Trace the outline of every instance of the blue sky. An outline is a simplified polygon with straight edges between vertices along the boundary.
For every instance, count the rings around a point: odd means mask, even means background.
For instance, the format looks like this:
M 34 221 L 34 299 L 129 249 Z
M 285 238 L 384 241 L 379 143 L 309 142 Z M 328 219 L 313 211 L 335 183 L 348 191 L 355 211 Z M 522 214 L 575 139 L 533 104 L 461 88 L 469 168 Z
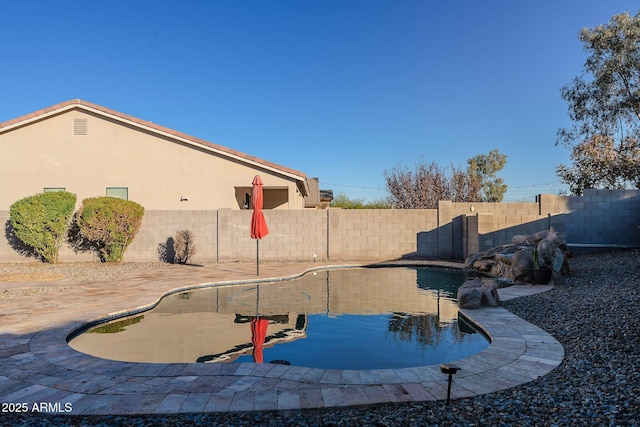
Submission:
M 559 89 L 580 74 L 586 57 L 577 36 L 580 29 L 607 23 L 612 15 L 626 11 L 635 14 L 640 8 L 637 1 L 568 0 L 360 1 L 338 0 L 306 1 L 44 1 L 1 1 L 0 6 L 0 39 L 2 43 L 0 122 L 77 97 L 146 120 L 319 177 L 322 187 L 352 198 L 371 200 L 386 196 L 384 172 L 399 164 L 411 168 L 420 161 L 465 167 L 467 158 L 498 148 L 509 159 L 500 175 L 509 186 L 505 201 L 532 200 L 536 193 L 554 193 L 563 188 L 555 173 L 555 165 L 568 162 L 568 149 L 554 145 L 557 129 L 570 123 Z

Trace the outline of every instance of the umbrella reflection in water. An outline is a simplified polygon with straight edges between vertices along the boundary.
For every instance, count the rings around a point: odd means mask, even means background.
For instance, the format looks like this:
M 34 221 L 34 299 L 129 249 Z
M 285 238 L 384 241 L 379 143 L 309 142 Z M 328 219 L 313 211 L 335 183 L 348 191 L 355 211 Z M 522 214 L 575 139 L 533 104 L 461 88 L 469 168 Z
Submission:
M 263 347 L 269 322 L 270 320 L 258 317 L 256 317 L 251 319 L 251 329 L 253 350 L 252 355 L 255 363 L 263 363 Z

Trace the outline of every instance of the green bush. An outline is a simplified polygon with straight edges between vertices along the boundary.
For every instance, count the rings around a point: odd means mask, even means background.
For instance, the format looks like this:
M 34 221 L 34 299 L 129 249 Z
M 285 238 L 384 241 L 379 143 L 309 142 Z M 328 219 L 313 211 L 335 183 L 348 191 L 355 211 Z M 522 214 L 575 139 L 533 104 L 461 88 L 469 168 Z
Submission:
M 121 261 L 125 251 L 139 230 L 144 212 L 144 208 L 137 203 L 113 197 L 98 197 L 83 200 L 81 208 L 76 217 L 77 226 L 82 237 L 90 242 L 97 250 L 102 261 L 111 262 Z
M 26 245 L 32 248 L 44 261 L 52 263 L 57 262 L 59 249 L 69 226 L 69 221 L 74 210 L 76 201 L 76 195 L 65 191 L 55 191 L 42 193 L 19 200 L 10 206 L 10 222 L 14 235 Z

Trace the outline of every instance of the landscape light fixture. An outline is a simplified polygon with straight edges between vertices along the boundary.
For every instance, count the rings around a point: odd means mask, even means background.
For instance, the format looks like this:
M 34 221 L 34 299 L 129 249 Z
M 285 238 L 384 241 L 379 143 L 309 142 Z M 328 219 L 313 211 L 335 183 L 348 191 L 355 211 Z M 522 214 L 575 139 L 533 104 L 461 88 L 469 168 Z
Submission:
M 442 373 L 447 374 L 448 374 L 448 382 L 447 401 L 447 405 L 451 404 L 450 403 L 451 386 L 452 382 L 452 376 L 457 373 L 457 371 L 461 369 L 461 368 L 455 365 L 451 364 L 444 364 L 444 363 L 440 365 L 440 369 Z

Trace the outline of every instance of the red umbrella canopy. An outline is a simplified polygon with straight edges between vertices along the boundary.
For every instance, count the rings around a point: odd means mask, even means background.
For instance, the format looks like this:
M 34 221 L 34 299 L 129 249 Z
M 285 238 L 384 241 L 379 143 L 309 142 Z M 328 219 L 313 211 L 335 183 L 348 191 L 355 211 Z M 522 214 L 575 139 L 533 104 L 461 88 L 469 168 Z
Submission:
M 251 323 L 252 340 L 253 348 L 253 358 L 255 363 L 263 363 L 263 347 L 269 322 L 267 319 L 263 319 L 256 317 L 257 318 L 252 318 Z
M 256 175 L 253 180 L 252 198 L 253 212 L 251 220 L 251 238 L 256 239 L 260 239 L 269 234 L 269 231 L 262 211 L 263 205 L 263 184 L 259 175 Z

